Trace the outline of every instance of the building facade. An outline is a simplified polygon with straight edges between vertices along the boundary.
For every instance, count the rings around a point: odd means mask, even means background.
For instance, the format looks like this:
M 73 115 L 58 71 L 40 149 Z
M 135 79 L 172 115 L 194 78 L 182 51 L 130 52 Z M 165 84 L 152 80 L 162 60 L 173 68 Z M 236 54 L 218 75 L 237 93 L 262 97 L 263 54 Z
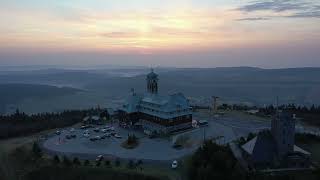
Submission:
M 147 80 L 147 92 L 143 94 L 136 94 L 133 89 L 130 95 L 126 102 L 123 106 L 122 109 L 126 114 L 127 119 L 133 124 L 140 123 L 146 133 L 170 133 L 184 129 L 192 128 L 192 110 L 186 97 L 182 93 L 178 93 L 170 95 L 160 95 L 158 92 L 158 75 L 152 71 L 147 75 L 146 82 Z
M 281 157 L 287 154 L 292 153 L 294 152 L 295 134 L 295 121 L 290 113 L 277 113 L 275 117 L 273 119 L 271 125 L 271 133 L 276 143 L 277 154 Z

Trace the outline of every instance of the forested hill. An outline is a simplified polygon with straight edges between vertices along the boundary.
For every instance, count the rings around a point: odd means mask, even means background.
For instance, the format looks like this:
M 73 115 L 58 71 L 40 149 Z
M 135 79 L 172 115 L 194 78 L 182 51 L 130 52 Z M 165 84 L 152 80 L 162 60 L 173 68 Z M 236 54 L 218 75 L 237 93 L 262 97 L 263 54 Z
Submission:
M 277 95 L 282 104 L 293 103 L 307 105 L 320 104 L 320 68 L 303 68 L 281 69 L 265 69 L 246 67 L 236 67 L 234 68 L 193 68 L 177 69 L 164 72 L 159 72 L 159 89 L 160 93 L 167 93 L 182 92 L 189 97 L 204 97 L 219 96 L 221 101 L 226 101 L 235 103 L 242 102 L 248 102 L 259 105 L 275 103 Z M 119 78 L 109 79 L 101 83 L 94 83 L 87 86 L 87 88 L 94 89 L 100 89 L 104 91 L 108 91 L 114 93 L 127 93 L 130 88 L 134 88 L 138 91 L 145 91 L 145 74 L 131 78 Z
M 261 105 L 274 104 L 278 96 L 280 104 L 293 104 L 310 106 L 313 104 L 320 105 L 320 68 L 300 68 L 278 69 L 265 69 L 250 67 L 221 67 L 219 68 L 154 68 L 155 72 L 159 75 L 159 93 L 164 94 L 182 92 L 196 104 L 204 104 L 211 103 L 210 96 L 220 96 L 220 102 L 233 104 L 238 103 L 248 103 L 252 105 Z M 0 71 L 0 91 L 0 110 L 13 104 L 18 108 L 27 113 L 50 112 L 60 111 L 65 109 L 84 108 L 90 108 L 98 104 L 105 107 L 116 107 L 122 104 L 124 99 L 128 94 L 131 88 L 142 93 L 146 91 L 146 82 L 145 75 L 151 70 L 148 68 L 133 69 L 127 68 L 119 69 L 90 69 L 86 70 L 50 69 L 44 69 L 36 71 Z M 86 90 L 79 93 L 74 93 L 80 90 L 71 88 L 58 88 L 55 86 L 62 87 L 72 87 Z M 32 100 L 25 101 L 18 103 L 21 99 L 32 97 Z M 34 84 L 35 85 L 27 85 L 22 83 Z M 49 96 L 55 98 L 44 98 Z M 36 84 L 46 84 L 46 86 Z
M 26 98 L 37 98 L 39 99 L 43 98 L 74 94 L 75 92 L 79 91 L 78 89 L 70 88 L 61 88 L 53 86 L 46 85 L 24 84 L 0 84 L 0 113 L 2 112 L 5 105 L 18 103 L 19 102 Z

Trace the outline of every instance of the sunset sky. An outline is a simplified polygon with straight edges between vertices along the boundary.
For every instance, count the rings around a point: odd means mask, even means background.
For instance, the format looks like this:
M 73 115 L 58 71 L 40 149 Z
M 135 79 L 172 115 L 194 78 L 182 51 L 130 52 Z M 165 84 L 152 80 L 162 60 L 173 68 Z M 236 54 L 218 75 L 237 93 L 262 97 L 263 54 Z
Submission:
M 161 66 L 198 67 L 234 66 L 256 66 L 268 68 L 285 67 L 320 66 L 320 1 L 315 0 L 176 0 L 36 0 L 0 0 L 0 65 L 97 65 L 101 64 Z

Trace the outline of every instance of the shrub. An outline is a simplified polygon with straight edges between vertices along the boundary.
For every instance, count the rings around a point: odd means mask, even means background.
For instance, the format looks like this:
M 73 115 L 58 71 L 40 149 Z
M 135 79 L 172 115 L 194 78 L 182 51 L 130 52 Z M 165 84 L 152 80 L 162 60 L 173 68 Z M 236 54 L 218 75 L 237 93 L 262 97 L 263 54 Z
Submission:
M 143 161 L 142 160 L 138 160 L 137 162 L 137 166 L 139 166 L 143 164 Z
M 66 166 L 71 166 L 72 163 L 71 162 L 65 155 L 63 158 L 63 164 Z
M 55 155 L 53 158 L 53 163 L 55 164 L 59 164 L 60 163 L 60 159 L 59 156 Z
M 206 141 L 192 156 L 190 160 L 187 164 L 187 173 L 188 179 L 200 179 L 204 180 L 215 179 L 222 179 L 226 180 L 239 179 L 244 179 L 240 172 L 240 170 L 236 167 L 237 161 L 234 157 L 229 147 L 221 146 L 216 144 L 211 141 Z
M 101 161 L 97 161 L 96 164 L 97 168 L 98 167 L 101 165 Z
M 105 160 L 105 165 L 106 167 L 110 167 L 111 165 L 111 164 L 109 160 Z
M 76 165 L 81 165 L 81 162 L 80 161 L 76 156 L 73 160 L 73 164 Z
M 132 135 L 128 135 L 127 143 L 128 145 L 132 145 L 137 143 L 137 138 L 134 134 Z
M 127 168 L 132 169 L 135 167 L 133 160 L 129 160 L 127 167 Z
M 118 167 L 120 166 L 120 159 L 118 157 L 115 161 L 115 166 Z
M 85 166 L 89 166 L 90 165 L 90 161 L 89 160 L 85 160 L 84 164 Z
M 32 151 L 34 155 L 38 158 L 42 157 L 43 153 L 42 155 L 42 151 L 41 148 L 40 148 L 38 143 L 36 142 L 33 143 Z

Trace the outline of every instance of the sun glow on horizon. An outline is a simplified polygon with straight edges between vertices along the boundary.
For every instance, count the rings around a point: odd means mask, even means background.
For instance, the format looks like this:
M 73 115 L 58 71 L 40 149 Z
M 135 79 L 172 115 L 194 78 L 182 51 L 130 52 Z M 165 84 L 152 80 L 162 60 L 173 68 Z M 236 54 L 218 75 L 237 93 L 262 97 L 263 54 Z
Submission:
M 69 50 L 89 50 L 121 52 L 130 52 L 134 51 L 144 54 L 154 53 L 163 51 L 217 49 L 255 45 L 287 42 L 293 40 L 301 40 L 314 38 L 316 33 L 320 29 L 317 23 L 319 20 L 307 21 L 303 19 L 289 19 L 279 18 L 261 21 L 256 21 L 247 14 L 230 5 L 226 5 L 207 7 L 195 7 L 182 0 L 178 2 L 185 2 L 179 7 L 178 5 L 168 8 L 151 8 L 147 10 L 121 9 L 100 10 L 98 7 L 92 8 L 77 7 L 57 8 L 52 9 L 47 7 L 33 9 L 31 5 L 29 9 L 22 6 L 10 6 L 13 10 L 3 8 L 0 12 L 0 18 L 3 22 L 0 26 L 0 48 L 39 48 Z M 276 15 L 287 16 L 291 14 L 287 11 L 278 13 L 267 11 L 254 13 L 256 16 L 271 17 Z M 107 8 L 108 3 L 104 4 Z

